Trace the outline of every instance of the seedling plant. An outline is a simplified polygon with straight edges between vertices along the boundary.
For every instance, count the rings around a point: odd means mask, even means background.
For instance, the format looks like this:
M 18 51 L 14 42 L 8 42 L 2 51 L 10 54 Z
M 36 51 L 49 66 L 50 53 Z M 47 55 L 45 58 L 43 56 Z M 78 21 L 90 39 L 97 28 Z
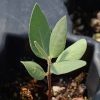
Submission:
M 80 68 L 86 65 L 86 62 L 80 59 L 83 55 L 85 52 L 87 47 L 87 43 L 85 39 L 81 39 L 76 42 L 67 48 L 65 50 L 65 46 L 67 37 L 66 35 L 67 31 L 67 20 L 66 16 L 63 16 L 56 24 L 53 30 L 51 32 L 51 28 L 49 26 L 45 16 L 38 5 L 39 4 L 35 4 L 35 5 L 32 12 L 29 25 L 29 33 L 28 31 L 29 41 L 31 49 L 36 56 L 43 59 L 47 61 L 47 72 L 45 72 L 41 66 L 35 62 L 33 61 L 21 61 L 22 65 L 23 64 L 30 75 L 32 77 L 37 80 L 42 80 L 46 77 L 47 77 L 48 85 L 48 100 L 51 100 L 52 95 L 51 92 L 51 74 L 59 75 L 68 73 Z M 54 62 L 52 62 L 53 57 L 54 58 L 56 58 L 56 61 Z

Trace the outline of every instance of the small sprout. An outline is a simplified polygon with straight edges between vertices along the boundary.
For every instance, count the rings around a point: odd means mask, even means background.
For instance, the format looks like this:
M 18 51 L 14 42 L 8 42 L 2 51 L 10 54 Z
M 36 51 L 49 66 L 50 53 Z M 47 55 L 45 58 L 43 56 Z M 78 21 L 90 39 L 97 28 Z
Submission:
M 80 60 L 83 55 L 85 52 L 87 47 L 87 43 L 85 39 L 81 39 L 73 44 L 71 46 L 64 50 L 66 42 L 67 35 L 66 37 L 67 29 L 67 20 L 66 16 L 62 17 L 57 23 L 51 33 L 51 30 L 48 24 L 45 16 L 38 5 L 39 4 L 35 4 L 35 5 L 32 12 L 29 25 L 29 31 L 28 33 L 30 46 L 34 54 L 38 57 L 46 60 L 48 65 L 47 70 L 47 72 L 44 71 L 40 65 L 35 62 L 31 61 L 21 61 L 21 62 L 25 67 L 30 75 L 35 79 L 37 80 L 41 80 L 45 78 L 45 76 L 47 76 L 48 84 L 48 100 L 51 100 L 51 74 L 55 74 L 58 75 L 68 73 L 75 70 L 80 68 L 86 65 L 86 62 L 82 60 Z M 52 58 L 56 58 L 58 59 L 54 62 L 52 62 Z

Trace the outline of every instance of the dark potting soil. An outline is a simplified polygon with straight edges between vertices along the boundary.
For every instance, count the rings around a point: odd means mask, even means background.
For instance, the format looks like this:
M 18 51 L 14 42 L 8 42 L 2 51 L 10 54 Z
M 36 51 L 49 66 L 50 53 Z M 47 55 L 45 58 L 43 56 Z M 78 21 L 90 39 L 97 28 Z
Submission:
M 76 100 L 78 100 L 78 98 L 79 98 L 83 98 L 79 100 L 85 100 L 84 99 L 84 96 L 86 99 L 86 95 L 85 93 L 86 87 L 83 81 L 84 81 L 85 77 L 85 73 L 82 73 L 80 74 L 76 77 L 73 79 L 69 78 L 71 79 L 64 79 L 58 76 L 52 78 L 53 82 L 52 80 L 52 100 L 74 100 L 76 98 L 77 98 Z M 30 81 L 24 85 L 19 87 L 20 89 L 20 99 L 23 100 L 47 100 L 48 92 L 47 88 L 47 84 L 46 80 L 45 80 L 41 82 L 39 82 L 33 79 L 33 80 Z
M 0 94 L 0 100 L 47 100 L 48 96 L 47 81 L 45 78 L 43 81 L 37 81 L 33 79 L 32 80 L 29 76 L 25 76 L 23 77 L 17 77 L 17 80 L 10 82 L 9 81 L 6 83 L 1 86 L 3 87 L 0 87 L 1 90 L 0 91 L 3 91 Z M 86 79 L 86 74 L 82 72 L 83 73 L 80 73 L 77 77 L 73 78 L 68 78 L 67 76 L 62 78 L 62 76 L 54 76 L 53 74 L 52 79 L 52 100 L 75 100 L 73 99 L 78 100 L 85 100 L 85 99 L 87 96 L 86 91 L 86 87 L 84 83 L 85 77 Z

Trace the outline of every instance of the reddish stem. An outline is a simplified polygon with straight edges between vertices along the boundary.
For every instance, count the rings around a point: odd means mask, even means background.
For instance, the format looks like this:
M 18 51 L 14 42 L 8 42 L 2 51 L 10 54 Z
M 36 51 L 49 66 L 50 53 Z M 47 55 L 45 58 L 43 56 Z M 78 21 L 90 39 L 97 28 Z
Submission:
M 51 64 L 51 60 L 48 60 L 48 74 L 47 78 L 48 82 L 48 100 L 51 100 L 51 95 L 52 97 L 51 90 L 51 74 L 50 70 Z

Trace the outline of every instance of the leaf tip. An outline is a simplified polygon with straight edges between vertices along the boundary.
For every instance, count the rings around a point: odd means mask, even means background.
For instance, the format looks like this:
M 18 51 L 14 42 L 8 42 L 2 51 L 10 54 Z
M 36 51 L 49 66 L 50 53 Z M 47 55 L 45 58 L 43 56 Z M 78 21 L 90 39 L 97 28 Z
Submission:
M 34 8 L 40 7 L 39 6 L 37 2 L 36 2 L 34 6 Z
M 23 64 L 24 62 L 25 61 L 21 61 L 19 62 Z
M 66 20 L 67 18 L 65 14 L 62 18 Z
M 61 19 L 61 21 L 63 21 L 67 22 L 67 18 L 65 14 Z
M 25 65 L 25 61 L 20 61 L 21 64 Z
M 86 48 L 87 48 L 87 43 L 86 39 L 81 39 L 80 41 L 83 43 Z
M 88 62 L 84 61 L 84 66 L 88 64 L 86 63 Z
M 87 43 L 86 39 L 82 38 L 84 39 L 80 39 L 80 41 L 83 41 L 81 42 Z
M 83 60 L 80 60 L 83 65 L 83 67 L 87 65 L 87 62 Z

